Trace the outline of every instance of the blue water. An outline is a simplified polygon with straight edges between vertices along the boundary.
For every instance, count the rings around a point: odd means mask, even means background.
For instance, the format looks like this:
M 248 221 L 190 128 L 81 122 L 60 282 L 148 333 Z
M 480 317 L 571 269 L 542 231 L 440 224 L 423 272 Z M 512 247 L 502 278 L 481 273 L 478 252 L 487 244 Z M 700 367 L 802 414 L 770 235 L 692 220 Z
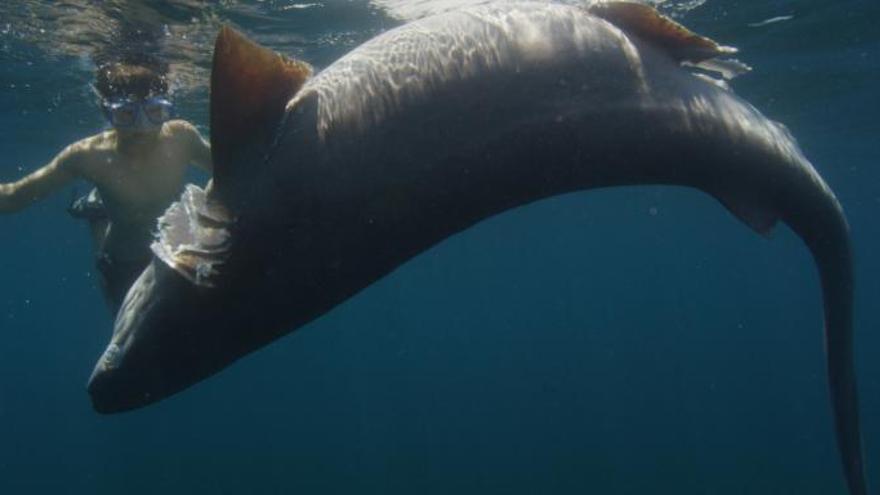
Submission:
M 844 494 L 845 490 L 832 429 L 825 376 L 818 281 L 809 254 L 792 232 L 780 227 L 769 240 L 755 235 L 710 198 L 685 189 L 645 187 L 573 194 L 504 213 L 428 251 L 324 317 L 181 394 L 144 409 L 112 417 L 94 414 L 83 386 L 111 331 L 111 319 L 96 286 L 87 231 L 63 212 L 73 191 L 64 191 L 0 223 L 0 493 L 177 494 L 605 493 L 610 494 Z M 880 123 L 880 2 L 779 0 L 760 2 L 710 0 L 693 8 L 665 6 L 691 28 L 741 49 L 740 56 L 756 70 L 732 82 L 736 91 L 771 117 L 785 123 L 841 200 L 851 223 L 857 264 L 856 351 L 868 475 L 877 487 L 880 471 L 880 371 L 877 305 L 880 294 Z M 78 23 L 50 9 L 47 2 L 13 2 L 0 9 L 0 182 L 10 181 L 41 165 L 69 143 L 103 128 L 88 87 L 95 54 L 106 34 L 91 15 Z M 174 44 L 167 54 L 192 76 L 180 82 L 177 96 L 181 114 L 208 132 L 204 72 L 208 68 L 210 38 L 219 22 L 231 22 L 262 41 L 320 67 L 396 21 L 361 2 L 229 2 L 223 8 L 192 1 L 151 3 Z M 109 19 L 141 15 L 136 2 L 116 1 Z M 790 19 L 755 26 L 780 15 Z

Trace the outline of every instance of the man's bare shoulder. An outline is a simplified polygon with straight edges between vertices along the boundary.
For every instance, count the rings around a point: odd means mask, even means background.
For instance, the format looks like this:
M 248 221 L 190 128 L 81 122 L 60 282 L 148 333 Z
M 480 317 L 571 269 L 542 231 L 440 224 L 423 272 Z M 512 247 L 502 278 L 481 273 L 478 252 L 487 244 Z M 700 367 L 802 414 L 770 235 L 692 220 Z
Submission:
M 75 148 L 77 152 L 101 151 L 105 151 L 115 146 L 116 139 L 112 130 L 103 131 L 91 136 L 82 139 L 70 145 L 69 148 Z
M 115 139 L 111 131 L 105 131 L 79 140 L 67 146 L 58 156 L 56 160 L 61 167 L 72 169 L 73 171 L 94 161 L 104 157 L 108 152 L 112 152 L 115 148 Z
M 165 123 L 162 133 L 166 135 L 178 145 L 182 151 L 182 156 L 186 162 L 208 171 L 212 170 L 210 146 L 208 142 L 203 138 L 198 128 L 186 120 L 173 120 Z
M 191 138 L 194 136 L 200 136 L 198 129 L 191 123 L 185 120 L 175 119 L 166 122 L 163 127 L 163 131 L 174 137 L 181 138 Z

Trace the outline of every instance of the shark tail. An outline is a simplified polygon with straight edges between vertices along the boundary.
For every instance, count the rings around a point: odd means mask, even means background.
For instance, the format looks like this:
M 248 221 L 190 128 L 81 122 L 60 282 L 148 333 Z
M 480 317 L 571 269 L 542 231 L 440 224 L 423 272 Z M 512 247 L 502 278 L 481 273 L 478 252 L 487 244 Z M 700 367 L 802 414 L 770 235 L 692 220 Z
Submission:
M 809 198 L 807 205 L 801 204 L 801 213 L 804 206 L 810 211 L 808 215 L 799 215 L 785 220 L 803 240 L 809 249 L 817 266 L 822 289 L 824 316 L 824 339 L 827 362 L 827 372 L 837 440 L 849 491 L 853 495 L 867 495 L 859 421 L 859 410 L 853 350 L 853 307 L 854 281 L 853 258 L 848 225 L 840 204 L 822 182 L 814 183 L 821 194 Z

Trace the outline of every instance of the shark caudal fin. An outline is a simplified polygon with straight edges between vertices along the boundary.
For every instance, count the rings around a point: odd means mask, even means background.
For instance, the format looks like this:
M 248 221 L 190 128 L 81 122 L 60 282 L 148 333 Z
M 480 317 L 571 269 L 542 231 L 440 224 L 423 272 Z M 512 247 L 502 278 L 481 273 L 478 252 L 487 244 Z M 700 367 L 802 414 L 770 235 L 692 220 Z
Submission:
M 791 166 L 805 172 L 805 186 L 792 202 L 778 212 L 754 203 L 753 198 L 739 198 L 735 195 L 714 194 L 732 213 L 758 233 L 768 235 L 780 215 L 804 241 L 812 253 L 821 278 L 825 325 L 825 343 L 827 359 L 827 369 L 837 440 L 849 490 L 852 495 L 867 495 L 860 434 L 858 401 L 853 353 L 853 266 L 848 227 L 840 205 L 806 160 L 799 156 Z M 631 2 L 608 1 L 591 4 L 587 9 L 591 14 L 602 18 L 624 31 L 659 47 L 680 64 L 691 65 L 720 73 L 727 79 L 750 69 L 746 65 L 734 60 L 719 58 L 736 53 L 736 49 L 720 45 L 712 40 L 694 33 L 647 5 Z
M 824 338 L 828 382 L 837 442 L 850 495 L 867 495 L 860 430 L 859 409 L 853 350 L 853 320 L 854 272 L 849 229 L 841 206 L 831 191 L 802 156 L 790 156 L 788 166 L 806 173 L 800 180 L 792 181 L 773 195 L 778 204 L 769 210 L 758 202 L 734 195 L 714 194 L 728 210 L 756 232 L 767 236 L 778 219 L 782 219 L 802 240 L 811 252 L 819 274 L 822 294 L 824 319 Z
M 220 31 L 215 42 L 211 80 L 210 113 L 212 156 L 214 165 L 212 194 L 229 206 L 237 204 L 236 188 L 248 182 L 244 175 L 253 175 L 254 168 L 260 165 L 273 139 L 288 100 L 299 90 L 312 73 L 312 67 L 306 63 L 289 59 L 255 43 L 228 26 L 224 26 Z
M 822 289 L 825 326 L 825 346 L 827 361 L 827 370 L 837 439 L 848 486 L 851 495 L 867 495 L 860 430 L 858 397 L 853 352 L 853 303 L 854 281 L 853 265 L 848 226 L 839 204 L 831 197 L 832 204 L 806 225 L 791 224 L 793 228 L 802 237 L 812 253 L 818 268 Z

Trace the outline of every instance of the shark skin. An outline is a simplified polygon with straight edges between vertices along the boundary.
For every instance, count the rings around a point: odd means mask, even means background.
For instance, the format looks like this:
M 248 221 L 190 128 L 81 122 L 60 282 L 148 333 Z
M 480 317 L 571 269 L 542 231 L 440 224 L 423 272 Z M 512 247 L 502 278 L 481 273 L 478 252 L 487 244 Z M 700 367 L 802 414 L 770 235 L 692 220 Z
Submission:
M 143 407 L 176 393 L 224 369 L 238 359 L 312 321 L 435 244 L 503 211 L 566 192 L 646 183 L 695 187 L 722 202 L 734 216 L 764 235 L 780 220 L 800 237 L 813 256 L 821 280 L 829 386 L 838 443 L 850 494 L 866 495 L 853 358 L 853 269 L 848 227 L 840 204 L 783 125 L 769 120 L 725 85 L 687 67 L 733 51 L 684 30 L 643 10 L 632 13 L 626 3 L 607 3 L 600 10 L 559 4 L 506 2 L 458 10 L 406 24 L 369 40 L 316 75 L 304 64 L 282 58 L 225 27 L 218 36 L 214 57 L 211 117 L 215 175 L 207 191 L 191 186 L 160 220 L 154 260 L 132 287 L 118 315 L 110 344 L 96 365 L 88 387 L 96 411 L 112 413 Z M 686 60 L 694 39 L 701 55 Z

